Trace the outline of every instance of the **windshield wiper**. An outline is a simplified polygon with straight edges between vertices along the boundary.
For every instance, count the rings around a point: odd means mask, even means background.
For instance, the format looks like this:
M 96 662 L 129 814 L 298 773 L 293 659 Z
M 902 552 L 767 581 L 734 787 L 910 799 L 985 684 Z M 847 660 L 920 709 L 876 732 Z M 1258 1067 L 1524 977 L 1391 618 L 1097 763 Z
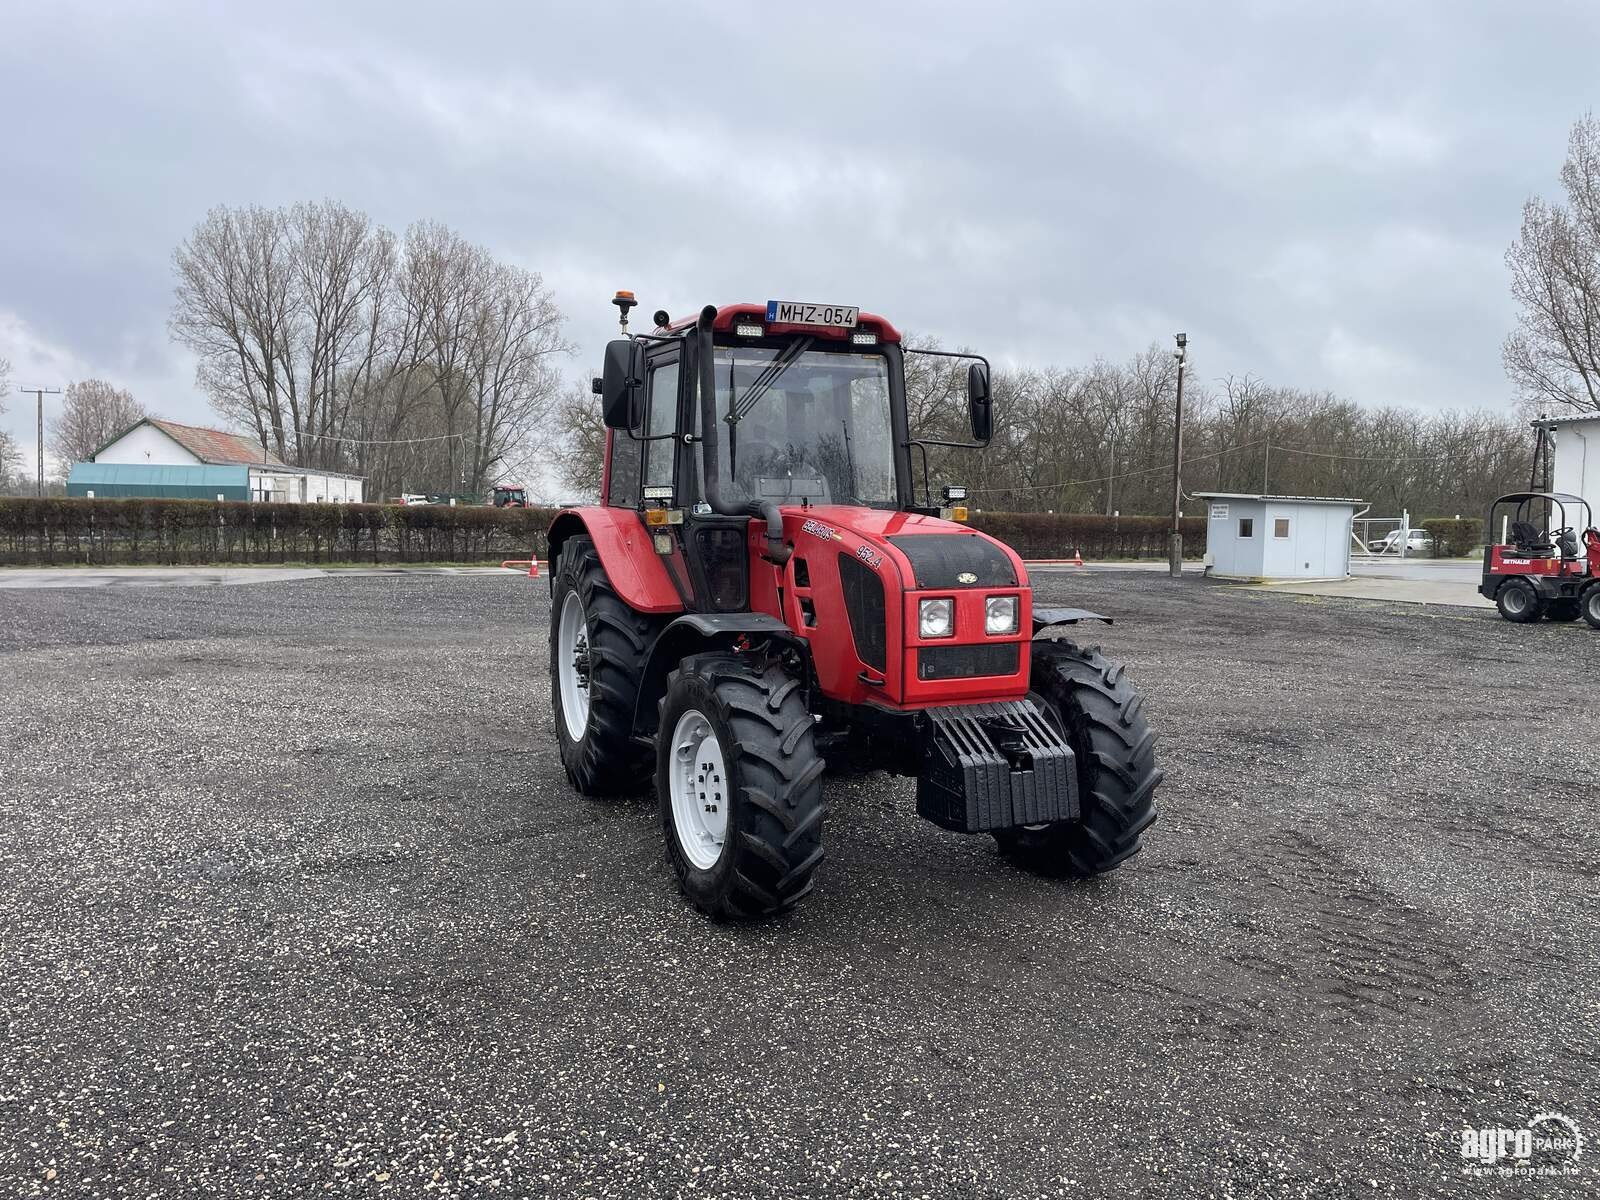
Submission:
M 810 346 L 814 339 L 808 336 L 791 343 L 773 359 L 751 383 L 742 397 L 736 395 L 734 387 L 734 354 L 730 351 L 729 413 L 724 419 L 729 424 L 729 476 L 735 478 L 737 466 L 737 424 L 750 412 L 776 381 Z

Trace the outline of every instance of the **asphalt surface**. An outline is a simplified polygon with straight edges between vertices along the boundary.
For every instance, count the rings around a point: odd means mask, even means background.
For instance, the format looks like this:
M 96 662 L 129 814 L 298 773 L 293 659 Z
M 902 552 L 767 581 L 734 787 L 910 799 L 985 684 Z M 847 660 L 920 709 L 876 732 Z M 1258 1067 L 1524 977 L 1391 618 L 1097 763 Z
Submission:
M 1593 689 L 1600 635 L 1584 626 L 1513 627 L 1489 613 L 1284 596 L 1138 573 L 1040 576 L 1040 598 L 1117 614 L 1090 638 L 1129 662 L 1162 740 L 1161 818 L 1129 867 L 1088 885 L 1045 881 L 1014 871 L 986 839 L 951 836 L 915 818 L 909 780 L 831 779 L 827 860 L 808 904 L 774 924 L 719 927 L 685 908 L 671 884 L 652 800 L 583 801 L 568 789 L 554 750 L 547 695 L 545 588 L 517 576 L 322 578 L 249 587 L 0 592 L 0 1195 L 1201 1196 L 1580 1194 L 1595 1188 L 1597 1151 L 1583 1154 L 1579 1179 L 1463 1179 L 1458 1132 L 1556 1110 L 1600 1132 L 1596 880 L 1600 855 Z

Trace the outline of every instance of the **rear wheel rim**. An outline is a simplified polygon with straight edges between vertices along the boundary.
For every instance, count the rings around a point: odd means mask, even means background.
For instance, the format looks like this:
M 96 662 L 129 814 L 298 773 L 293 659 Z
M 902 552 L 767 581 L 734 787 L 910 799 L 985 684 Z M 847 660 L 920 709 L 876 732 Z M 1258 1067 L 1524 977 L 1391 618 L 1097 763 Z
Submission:
M 581 599 L 575 591 L 569 593 L 563 603 L 559 620 L 557 640 L 557 667 L 562 714 L 569 738 L 576 743 L 582 739 L 587 727 L 590 702 L 590 674 L 591 666 L 586 617 Z
M 1508 612 L 1519 615 L 1528 609 L 1528 601 L 1525 589 L 1519 586 L 1514 586 L 1507 589 L 1504 600 L 1505 607 Z
M 689 709 L 680 716 L 671 735 L 669 770 L 669 784 L 675 832 L 684 855 L 695 868 L 708 871 L 720 859 L 727 833 L 730 786 L 721 746 L 708 718 L 697 709 Z

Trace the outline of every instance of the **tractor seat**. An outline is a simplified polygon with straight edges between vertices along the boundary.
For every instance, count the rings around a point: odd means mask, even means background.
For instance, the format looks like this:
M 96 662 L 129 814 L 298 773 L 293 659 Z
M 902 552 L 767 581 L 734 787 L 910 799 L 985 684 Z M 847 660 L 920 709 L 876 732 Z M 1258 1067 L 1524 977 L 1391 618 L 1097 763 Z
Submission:
M 1543 536 L 1535 525 L 1525 521 L 1519 521 L 1512 524 L 1509 531 L 1510 540 L 1519 554 L 1528 557 L 1551 557 L 1557 554 L 1557 548 L 1554 543 L 1543 540 Z
M 1563 558 L 1574 559 L 1580 557 L 1580 550 L 1577 535 L 1573 530 L 1568 529 L 1561 532 L 1556 539 L 1556 544 Z

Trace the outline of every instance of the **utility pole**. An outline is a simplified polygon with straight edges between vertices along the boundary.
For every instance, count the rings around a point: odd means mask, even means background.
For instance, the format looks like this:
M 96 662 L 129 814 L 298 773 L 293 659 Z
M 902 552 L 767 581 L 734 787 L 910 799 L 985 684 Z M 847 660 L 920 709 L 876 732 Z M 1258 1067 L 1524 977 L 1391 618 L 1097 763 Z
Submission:
M 1173 483 L 1171 525 L 1169 540 L 1169 573 L 1172 578 L 1181 578 L 1183 549 L 1180 517 L 1182 493 L 1181 474 L 1183 443 L 1183 383 L 1186 364 L 1187 333 L 1177 333 L 1175 337 L 1177 348 L 1173 355 L 1177 361 L 1177 383 L 1173 467 Z
M 32 388 L 19 388 L 18 392 L 25 393 L 31 392 L 36 395 L 37 415 L 37 464 L 36 495 L 42 498 L 43 492 L 44 428 L 42 404 L 44 394 L 60 394 L 60 389 L 36 387 Z
M 1116 448 L 1117 432 L 1115 424 L 1109 427 L 1110 441 L 1110 470 L 1107 481 L 1106 516 L 1111 517 L 1114 511 L 1114 492 L 1116 477 Z

